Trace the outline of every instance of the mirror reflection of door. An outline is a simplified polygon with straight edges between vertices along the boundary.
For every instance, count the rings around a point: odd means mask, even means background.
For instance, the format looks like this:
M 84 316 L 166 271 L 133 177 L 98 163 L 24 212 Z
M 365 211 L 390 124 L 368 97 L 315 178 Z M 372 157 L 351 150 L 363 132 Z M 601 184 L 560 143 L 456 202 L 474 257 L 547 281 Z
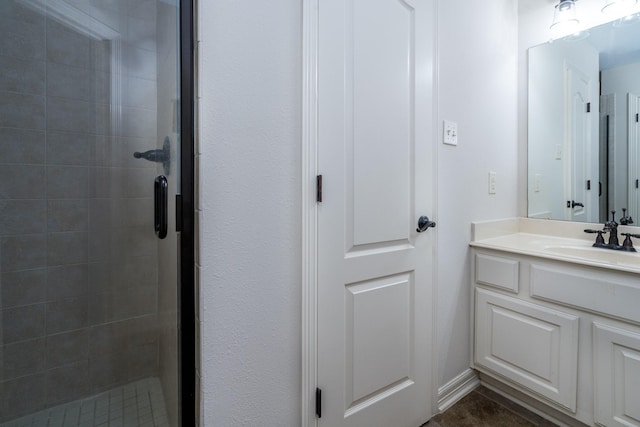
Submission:
M 629 214 L 632 218 L 636 218 L 640 219 L 640 196 L 639 198 L 640 186 L 640 151 L 639 146 L 640 140 L 640 96 L 630 93 L 629 92 L 628 97 L 629 104 L 628 107 L 628 124 L 629 128 L 628 137 L 628 163 L 629 207 Z
M 619 222 L 625 208 L 638 226 L 640 215 L 640 189 L 636 188 L 636 179 L 640 179 L 640 150 L 637 146 L 638 132 L 635 111 L 640 110 L 636 100 L 629 101 L 629 93 L 635 99 L 640 93 L 640 52 L 637 46 L 640 39 L 640 15 L 634 18 L 617 21 L 589 29 L 578 38 L 574 36 L 533 47 L 529 51 L 528 134 L 528 213 L 529 217 L 577 220 L 577 216 L 591 216 L 587 222 L 603 222 L 611 218 L 611 211 L 616 211 L 615 218 Z M 590 190 L 581 182 L 573 182 L 572 177 L 578 170 L 567 164 L 569 157 L 575 160 L 578 153 L 567 151 L 568 140 L 576 123 L 571 123 L 569 111 L 574 101 L 568 92 L 567 63 L 588 76 L 592 84 L 588 97 L 593 112 L 599 107 L 600 115 L 590 115 L 592 148 L 588 165 L 591 177 Z M 582 191 L 591 191 L 588 204 L 578 198 Z M 586 212 L 581 212 L 581 207 L 571 208 L 571 200 L 584 203 Z
M 610 93 L 608 94 L 602 94 L 600 98 L 599 155 L 599 220 L 596 217 L 595 221 L 606 222 L 608 218 L 609 207 L 608 203 L 609 199 L 609 194 L 614 190 L 609 187 L 613 185 L 614 180 L 610 175 L 614 169 L 609 164 L 613 148 L 612 143 L 615 132 L 616 108 L 616 93 Z
M 565 178 L 565 198 L 570 204 L 566 212 L 566 219 L 585 222 L 591 221 L 597 211 L 597 199 L 592 198 L 592 183 L 598 181 L 592 178 L 593 172 L 590 167 L 591 157 L 597 155 L 597 151 L 591 149 L 593 138 L 591 127 L 591 120 L 592 110 L 596 115 L 595 104 L 592 106 L 589 100 L 591 81 L 589 77 L 574 66 L 568 65 L 566 69 L 568 95 L 567 110 L 567 129 L 568 133 L 565 138 L 565 158 L 564 162 Z

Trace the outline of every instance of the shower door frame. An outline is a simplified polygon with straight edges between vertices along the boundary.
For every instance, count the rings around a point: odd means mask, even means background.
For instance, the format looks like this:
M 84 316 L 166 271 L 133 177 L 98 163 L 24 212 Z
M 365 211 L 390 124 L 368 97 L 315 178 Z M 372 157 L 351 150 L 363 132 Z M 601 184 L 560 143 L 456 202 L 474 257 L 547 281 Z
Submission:
M 194 179 L 195 143 L 194 136 L 195 117 L 194 90 L 194 50 L 195 30 L 194 26 L 195 0 L 180 0 L 180 32 L 179 37 L 180 61 L 180 196 L 176 203 L 177 228 L 180 232 L 179 239 L 179 271 L 177 295 L 179 308 L 178 343 L 180 410 L 180 426 L 197 426 L 196 419 L 196 361 L 197 355 L 196 340 L 195 261 L 195 202 Z

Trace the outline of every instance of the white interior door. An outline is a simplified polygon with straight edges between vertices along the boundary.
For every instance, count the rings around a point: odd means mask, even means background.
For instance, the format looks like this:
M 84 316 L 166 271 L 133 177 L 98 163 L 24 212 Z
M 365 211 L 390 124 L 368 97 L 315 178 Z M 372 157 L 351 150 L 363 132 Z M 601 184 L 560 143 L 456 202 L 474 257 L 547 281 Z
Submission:
M 610 172 L 613 168 L 612 162 L 614 157 L 612 147 L 615 134 L 616 108 L 616 93 L 604 94 L 600 96 L 599 149 L 599 155 L 598 159 L 599 167 L 599 218 L 594 218 L 594 221 L 605 223 L 608 219 L 608 207 L 609 195 L 614 193 L 612 189 L 614 181 L 613 176 Z
M 431 417 L 433 228 L 419 234 L 416 230 L 419 217 L 433 213 L 433 120 L 433 2 L 429 0 L 321 0 L 319 4 L 318 91 L 318 168 L 323 177 L 323 201 L 318 208 L 317 300 L 318 350 L 317 383 L 322 392 L 322 416 L 318 421 L 320 426 L 417 427 Z
M 628 189 L 628 215 L 635 219 L 636 223 L 640 218 L 640 199 L 639 195 L 640 189 L 640 129 L 640 96 L 630 93 L 628 95 Z
M 597 147 L 592 146 L 593 138 L 591 114 L 591 110 L 597 114 L 598 103 L 591 103 L 589 98 L 591 81 L 587 76 L 572 66 L 567 66 L 568 106 L 568 134 L 566 140 L 565 152 L 567 153 L 565 167 L 566 187 L 566 199 L 569 204 L 567 220 L 589 222 L 596 218 L 599 208 L 597 196 L 598 194 L 597 163 L 592 164 L 592 158 L 597 156 Z

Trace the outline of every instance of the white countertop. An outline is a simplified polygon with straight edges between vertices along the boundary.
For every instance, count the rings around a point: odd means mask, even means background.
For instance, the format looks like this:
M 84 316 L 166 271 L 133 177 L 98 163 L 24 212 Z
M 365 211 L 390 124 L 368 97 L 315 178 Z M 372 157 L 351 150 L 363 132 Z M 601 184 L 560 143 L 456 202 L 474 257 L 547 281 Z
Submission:
M 594 224 L 523 218 L 512 218 L 503 220 L 472 223 L 472 239 L 469 245 L 476 247 L 579 264 L 584 265 L 640 274 L 640 253 L 636 253 L 591 247 L 597 235 L 584 233 L 583 229 L 601 229 L 602 225 Z M 620 227 L 619 232 L 638 232 L 634 229 L 628 230 L 624 227 Z M 621 244 L 625 236 L 620 236 Z M 640 249 L 640 241 L 635 242 Z

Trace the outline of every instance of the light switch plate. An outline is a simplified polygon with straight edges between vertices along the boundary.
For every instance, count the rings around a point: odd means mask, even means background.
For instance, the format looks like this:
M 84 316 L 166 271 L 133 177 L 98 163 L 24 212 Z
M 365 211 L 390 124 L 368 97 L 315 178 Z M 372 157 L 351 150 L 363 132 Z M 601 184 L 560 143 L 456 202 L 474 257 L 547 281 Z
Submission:
M 562 159 L 563 151 L 562 146 L 559 144 L 557 144 L 556 147 L 555 157 L 557 160 L 561 160 Z
M 448 120 L 444 120 L 443 133 L 443 143 L 450 145 L 457 145 L 458 141 L 458 134 L 457 123 Z
M 534 192 L 540 192 L 541 190 L 541 182 L 542 178 L 540 174 L 535 174 L 534 179 Z
M 491 194 L 496 194 L 496 172 L 490 171 L 489 174 L 489 186 L 488 193 Z

